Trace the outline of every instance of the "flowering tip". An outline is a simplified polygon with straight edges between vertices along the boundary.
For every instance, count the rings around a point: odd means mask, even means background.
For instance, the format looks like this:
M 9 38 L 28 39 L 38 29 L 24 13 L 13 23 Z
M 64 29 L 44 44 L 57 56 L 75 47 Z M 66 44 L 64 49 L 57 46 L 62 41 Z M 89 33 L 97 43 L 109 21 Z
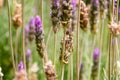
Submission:
M 42 22 L 39 16 L 36 16 L 35 21 L 35 26 L 36 30 L 35 28 L 36 34 L 37 34 L 42 31 Z
M 26 56 L 29 58 L 30 57 L 32 52 L 30 51 L 32 50 L 28 49 L 26 51 Z
M 20 63 L 18 65 L 18 71 L 20 71 L 24 69 L 24 66 L 22 61 L 20 61 Z
M 29 26 L 33 28 L 35 27 L 35 21 L 34 17 L 31 17 L 29 22 Z
M 76 0 L 72 0 L 72 2 L 71 2 L 73 7 L 76 7 L 77 1 Z
M 95 60 L 99 58 L 100 51 L 99 48 L 96 48 L 94 51 L 94 55 L 93 55 Z

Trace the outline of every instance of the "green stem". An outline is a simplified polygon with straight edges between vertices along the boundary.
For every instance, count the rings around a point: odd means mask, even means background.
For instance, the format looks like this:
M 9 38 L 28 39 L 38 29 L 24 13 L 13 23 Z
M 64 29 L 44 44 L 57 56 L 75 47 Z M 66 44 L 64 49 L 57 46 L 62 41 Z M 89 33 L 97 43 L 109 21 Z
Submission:
M 76 39 L 76 80 L 79 80 L 79 30 L 80 22 L 79 24 L 80 20 L 80 13 L 79 15 L 80 11 L 80 7 L 81 3 L 80 5 L 80 0 L 79 0 L 78 7 L 78 13 L 77 26 Z M 80 52 L 80 54 L 81 54 L 81 53 Z
M 51 27 L 48 33 L 47 39 L 46 42 L 46 48 L 48 46 L 48 42 L 49 42 L 52 31 L 52 27 Z
M 62 58 L 62 64 L 61 62 L 62 67 L 61 78 L 61 80 L 64 80 L 64 62 L 63 64 L 64 59 L 65 49 L 65 42 L 66 32 L 66 28 L 64 28 L 64 34 L 63 45 Z
M 54 33 L 54 66 L 56 63 L 56 43 L 57 35 L 58 34 Z
M 70 64 L 70 80 L 73 80 L 73 54 L 71 55 Z
M 24 24 L 24 0 L 22 0 L 22 23 L 23 21 L 22 26 L 22 49 L 23 59 L 25 71 L 26 71 L 26 61 L 25 48 L 25 37 Z
M 13 50 L 14 52 L 13 47 L 12 43 L 13 45 L 12 37 L 11 24 L 10 9 L 10 5 L 9 0 L 7 0 L 7 4 L 8 12 L 8 21 L 9 33 L 10 45 L 10 50 L 12 58 L 12 64 L 15 72 L 16 70 L 14 57 L 14 53 Z
M 15 42 L 15 55 L 16 63 L 16 67 L 18 64 L 18 29 L 16 29 L 16 33 Z

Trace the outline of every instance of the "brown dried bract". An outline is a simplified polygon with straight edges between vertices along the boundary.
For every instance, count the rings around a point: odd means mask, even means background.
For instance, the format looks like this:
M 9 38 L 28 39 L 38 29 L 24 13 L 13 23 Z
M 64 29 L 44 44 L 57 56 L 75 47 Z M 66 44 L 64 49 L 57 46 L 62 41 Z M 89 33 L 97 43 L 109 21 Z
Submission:
M 82 30 L 87 31 L 88 27 L 89 17 L 89 7 L 87 7 L 85 3 L 82 1 L 80 1 L 81 6 L 80 7 L 80 26 Z
M 3 7 L 4 1 L 5 0 L 0 0 L 0 9 Z
M 17 28 L 22 25 L 22 7 L 20 3 L 19 5 L 16 1 L 14 4 L 14 11 L 12 20 L 13 22 L 14 27 Z
M 15 78 L 12 80 L 27 80 L 27 75 L 25 71 L 26 70 L 19 70 L 21 71 L 17 71 L 15 75 Z
M 51 61 L 47 61 L 49 62 L 46 62 L 45 67 L 44 65 L 45 72 L 47 79 L 48 80 L 55 80 L 55 79 L 57 76 L 54 66 L 53 66 Z
M 111 22 L 108 27 L 109 27 L 110 30 L 112 34 L 116 37 L 120 35 L 120 21 L 118 24 L 114 22 Z

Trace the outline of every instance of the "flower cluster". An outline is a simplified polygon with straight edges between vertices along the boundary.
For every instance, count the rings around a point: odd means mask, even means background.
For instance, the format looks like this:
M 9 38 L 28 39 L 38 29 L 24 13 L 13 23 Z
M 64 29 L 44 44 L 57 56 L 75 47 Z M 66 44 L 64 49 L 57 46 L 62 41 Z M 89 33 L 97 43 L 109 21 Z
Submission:
M 94 51 L 93 56 L 93 63 L 91 76 L 93 80 L 97 80 L 96 77 L 97 79 L 99 65 L 99 59 L 100 51 L 97 47 Z
M 35 36 L 34 37 L 35 31 L 35 21 L 33 17 L 32 17 L 29 22 L 29 23 L 25 28 L 25 34 L 26 38 L 25 36 L 26 40 L 26 45 L 28 42 L 32 42 L 34 40 Z
M 87 31 L 88 27 L 89 17 L 89 9 L 83 1 L 81 0 L 80 3 L 81 4 L 80 7 L 80 26 L 82 30 Z
M 91 13 L 90 19 L 91 31 L 93 34 L 97 33 L 98 31 L 98 25 L 97 27 L 99 13 L 99 0 L 91 0 L 91 9 L 90 13 Z
M 59 0 L 52 0 L 51 12 L 51 16 L 53 28 L 54 33 L 56 33 L 57 32 L 59 28 L 58 23 L 59 25 L 59 13 L 60 7 Z
M 45 65 L 44 67 L 46 76 L 47 78 L 47 80 L 55 80 L 55 79 L 57 76 L 54 66 L 53 66 L 51 61 L 48 61 Z
M 108 26 L 110 30 L 114 37 L 115 35 L 116 37 L 120 35 L 120 21 L 118 24 L 114 22 L 111 22 Z
M 70 55 L 73 50 L 73 31 L 72 33 L 71 28 L 67 28 L 66 32 L 65 35 L 66 33 L 65 40 L 65 46 L 64 55 L 63 53 L 64 57 L 62 56 L 63 50 L 64 42 L 63 38 L 61 41 L 61 45 L 62 47 L 60 49 L 60 58 L 59 56 L 60 61 L 66 64 L 68 63 L 68 59 Z M 62 57 L 63 57 L 63 58 L 62 59 Z
M 77 5 L 76 0 L 72 0 L 71 5 L 73 6 L 72 11 L 72 19 L 71 17 L 72 21 L 71 23 L 72 31 L 75 31 L 76 21 L 76 3 Z
M 44 33 L 42 25 L 42 23 L 39 16 L 36 16 L 35 21 L 35 35 L 36 39 L 35 37 L 36 41 L 37 50 L 39 54 L 42 58 L 46 55 L 43 54 L 46 54 L 44 40 Z
M 27 74 L 25 70 L 24 71 L 24 66 L 22 62 L 21 61 L 18 65 L 18 71 L 16 71 L 15 76 L 16 77 L 12 80 L 27 80 Z
M 99 0 L 100 8 L 100 14 L 101 18 L 105 18 L 105 16 L 107 12 L 107 4 L 108 4 L 107 0 Z
M 61 10 L 61 22 L 64 27 L 69 27 L 70 25 L 70 20 L 72 17 L 72 7 L 73 7 L 71 3 L 71 0 L 64 0 L 62 1 Z
M 17 28 L 22 25 L 22 7 L 20 3 L 19 5 L 16 1 L 14 7 L 13 19 L 12 17 L 12 19 L 14 27 Z

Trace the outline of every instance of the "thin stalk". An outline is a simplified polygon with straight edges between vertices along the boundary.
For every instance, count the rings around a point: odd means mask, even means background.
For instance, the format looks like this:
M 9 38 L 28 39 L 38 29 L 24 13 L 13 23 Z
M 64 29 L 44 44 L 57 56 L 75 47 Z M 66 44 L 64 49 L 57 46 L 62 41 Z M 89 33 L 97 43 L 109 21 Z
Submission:
M 62 57 L 62 62 L 64 59 L 65 47 L 65 42 L 66 32 L 66 28 L 64 28 L 64 35 L 63 44 Z M 64 63 L 63 62 L 61 63 L 62 67 L 61 78 L 61 80 L 64 80 Z
M 16 29 L 16 33 L 15 40 L 15 54 L 16 66 L 18 65 L 18 29 Z
M 95 36 L 96 35 L 92 34 L 92 39 L 91 46 L 92 48 L 90 52 L 91 52 L 90 59 L 90 67 L 89 71 L 90 69 L 89 78 L 88 80 L 91 80 L 91 74 L 92 66 L 91 62 L 93 61 L 93 54 L 92 54 L 94 49 L 95 43 Z
M 110 33 L 110 40 L 109 45 L 109 49 L 108 62 L 108 80 L 111 80 L 111 50 L 112 42 L 111 44 L 112 40 L 112 35 Z
M 42 19 L 43 16 L 42 11 L 42 0 L 40 0 L 40 16 L 43 21 L 43 17 Z
M 57 35 L 58 34 L 54 33 L 54 66 L 56 63 L 56 43 Z
M 48 33 L 47 39 L 46 42 L 46 46 L 48 46 L 48 42 L 49 42 L 52 31 L 52 27 L 51 27 Z
M 7 4 L 8 12 L 8 21 L 9 33 L 10 45 L 10 50 L 12 58 L 12 64 L 15 72 L 16 70 L 14 57 L 14 53 L 13 50 L 14 52 L 13 47 L 12 43 L 13 45 L 12 37 L 11 24 L 10 9 L 10 5 L 9 0 L 7 0 Z
M 100 74 L 101 66 L 100 68 L 101 62 L 101 57 L 103 53 L 102 47 L 103 41 L 103 37 L 104 25 L 104 19 L 101 19 L 100 25 L 101 23 L 100 30 L 100 35 L 99 33 L 100 38 L 100 42 L 99 47 L 101 51 L 100 55 L 98 56 L 100 56 L 99 59 L 99 65 L 98 76 L 98 80 L 100 79 Z M 99 41 L 99 40 L 98 39 L 98 41 Z
M 117 64 L 118 58 L 119 54 L 118 56 L 119 52 L 118 45 L 118 41 L 116 37 L 115 39 L 115 47 L 116 51 L 115 49 L 116 52 L 115 57 L 116 61 L 115 59 L 116 64 L 116 68 L 115 73 L 116 71 L 115 75 L 116 73 L 116 80 L 118 80 L 118 70 L 119 72 Z
M 73 80 L 73 55 L 71 55 L 70 60 L 70 80 Z
M 114 59 L 115 55 L 115 48 L 113 44 L 115 42 L 113 36 L 112 39 L 111 43 L 112 47 L 112 50 L 113 48 L 111 59 L 112 57 L 112 71 L 111 72 L 113 76 L 114 74 L 114 61 L 115 57 Z
M 81 3 L 80 5 L 80 0 L 79 0 L 78 7 L 78 13 L 77 26 L 76 39 L 76 80 L 79 80 L 79 29 L 80 23 L 79 25 L 80 17 L 80 13 L 79 15 L 80 11 L 80 7 Z
M 22 0 L 22 22 L 23 20 L 22 27 L 22 49 L 23 59 L 25 71 L 26 71 L 26 61 L 25 48 L 25 37 L 24 24 L 24 0 Z

